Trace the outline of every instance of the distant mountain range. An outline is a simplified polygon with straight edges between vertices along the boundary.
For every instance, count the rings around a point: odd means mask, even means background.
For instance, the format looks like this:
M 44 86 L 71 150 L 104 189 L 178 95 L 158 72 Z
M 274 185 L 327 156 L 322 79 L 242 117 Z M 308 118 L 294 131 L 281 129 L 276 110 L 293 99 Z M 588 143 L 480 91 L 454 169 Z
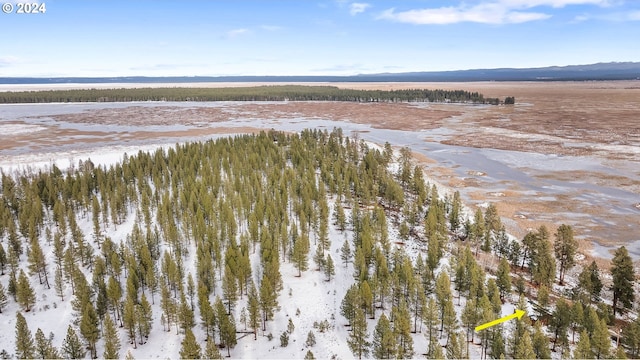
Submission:
M 0 77 L 0 84 L 54 84 L 77 83 L 183 83 L 206 82 L 444 82 L 467 81 L 574 81 L 597 80 L 640 80 L 640 62 L 610 62 L 584 65 L 557 66 L 534 68 L 505 68 L 446 71 L 364 74 L 345 76 L 226 76 L 158 77 L 133 76 L 121 77 L 68 77 L 46 78 L 22 77 Z

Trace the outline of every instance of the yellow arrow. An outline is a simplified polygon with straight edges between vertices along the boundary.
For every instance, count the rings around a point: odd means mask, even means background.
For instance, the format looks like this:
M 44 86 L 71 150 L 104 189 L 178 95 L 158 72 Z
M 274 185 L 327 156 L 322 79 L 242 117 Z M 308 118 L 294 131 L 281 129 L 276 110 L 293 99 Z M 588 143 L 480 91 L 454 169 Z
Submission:
M 514 314 L 509 315 L 501 318 L 475 327 L 476 332 L 490 327 L 515 318 L 521 319 L 521 318 L 525 313 L 525 311 L 516 309 Z

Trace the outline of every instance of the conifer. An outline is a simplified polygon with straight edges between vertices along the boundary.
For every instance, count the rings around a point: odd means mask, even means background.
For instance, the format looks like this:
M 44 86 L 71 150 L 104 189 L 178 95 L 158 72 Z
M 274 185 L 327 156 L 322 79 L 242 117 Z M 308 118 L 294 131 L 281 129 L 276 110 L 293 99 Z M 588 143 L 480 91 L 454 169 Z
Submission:
M 120 359 L 119 353 L 121 346 L 119 335 L 115 325 L 110 316 L 106 316 L 104 320 L 104 341 L 105 339 L 103 358 L 108 359 Z
M 20 270 L 20 272 L 17 283 L 16 294 L 18 303 L 21 305 L 26 312 L 29 312 L 35 303 L 36 301 L 36 296 L 34 291 L 30 284 L 29 280 L 23 270 Z
M 84 357 L 86 352 L 85 348 L 78 337 L 74 329 L 69 325 L 67 330 L 67 334 L 63 342 L 62 347 L 62 351 L 66 356 L 67 358 L 74 359 L 79 359 Z
M 15 341 L 15 351 L 17 359 L 31 359 L 35 358 L 36 354 L 36 347 L 35 347 L 31 331 L 29 329 L 27 323 L 25 319 L 21 313 L 17 312 L 16 314 Z
M 196 340 L 194 335 L 190 328 L 187 328 L 185 332 L 185 337 L 181 343 L 180 358 L 183 359 L 201 359 L 201 348 Z

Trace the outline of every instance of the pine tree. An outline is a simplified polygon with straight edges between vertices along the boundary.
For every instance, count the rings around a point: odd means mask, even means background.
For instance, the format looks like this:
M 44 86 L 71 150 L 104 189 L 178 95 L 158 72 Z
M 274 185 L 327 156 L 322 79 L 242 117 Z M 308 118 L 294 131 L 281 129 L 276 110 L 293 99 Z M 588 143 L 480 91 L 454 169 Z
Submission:
M 597 265 L 595 261 L 591 261 L 593 262 L 588 266 L 583 268 L 581 272 L 578 277 L 578 287 L 586 296 L 590 301 L 596 301 L 600 298 L 600 293 L 603 287 L 603 285 L 599 275 L 599 270 Z
M 224 272 L 222 284 L 223 295 L 227 303 L 228 309 L 227 313 L 230 314 L 232 308 L 237 300 L 237 295 L 238 291 L 236 279 L 230 267 L 227 265 Z
M 219 330 L 221 343 L 224 344 L 228 351 L 228 355 L 230 358 L 230 349 L 234 347 L 237 343 L 235 321 L 232 314 L 227 314 L 224 309 L 221 300 L 217 297 L 216 304 L 216 313 L 218 321 Z
M 124 326 L 127 330 L 128 336 L 129 336 L 130 344 L 134 344 L 134 350 L 136 347 L 136 322 L 135 303 L 132 296 L 128 295 L 126 300 L 124 304 L 123 313 L 123 322 Z
M 54 278 L 54 286 L 56 293 L 56 295 L 60 297 L 61 301 L 64 301 L 64 285 L 63 274 L 62 270 L 60 266 L 58 266 L 55 271 Z
M 254 340 L 257 340 L 257 331 L 259 327 L 260 323 L 260 302 L 257 291 L 255 285 L 252 280 L 249 286 L 248 295 L 248 299 L 247 304 L 249 316 L 249 327 L 253 330 L 254 336 Z
M 23 270 L 21 270 L 18 279 L 16 293 L 18 303 L 23 307 L 26 312 L 29 312 L 36 302 L 36 298 L 35 293 L 33 289 L 30 284 L 29 280 Z
M 401 359 L 408 358 L 412 358 L 414 354 L 413 347 L 413 340 L 410 333 L 411 330 L 410 317 L 405 300 L 401 300 L 399 306 L 392 309 L 392 317 L 394 321 L 393 331 L 396 338 L 397 348 L 395 357 Z
M 295 324 L 294 326 L 293 322 L 291 318 L 289 318 L 287 328 L 287 332 L 290 334 L 292 334 L 295 329 Z
M 306 338 L 305 345 L 308 347 L 312 347 L 316 344 L 316 340 L 315 335 L 312 330 L 310 330 L 307 335 L 307 340 Z
M 260 288 L 260 294 L 259 298 L 260 304 L 260 308 L 262 312 L 262 317 L 263 331 L 266 330 L 266 321 L 272 319 L 274 310 L 277 305 L 277 300 L 275 291 L 271 285 L 270 281 L 265 274 L 263 276 Z
M 79 359 L 84 357 L 86 352 L 85 347 L 83 346 L 74 329 L 69 325 L 67 330 L 67 334 L 65 339 L 62 345 L 62 352 L 65 354 L 67 358 L 74 359 Z
M 15 344 L 16 348 L 15 352 L 18 359 L 31 359 L 35 358 L 36 354 L 36 348 L 34 345 L 32 334 L 28 327 L 27 323 L 25 319 L 20 312 L 16 312 Z
M 467 358 L 466 346 L 467 342 L 465 340 L 467 336 L 461 333 L 453 333 L 450 337 L 450 343 L 447 349 L 446 353 L 448 359 L 463 359 Z
M 206 342 L 205 350 L 204 355 L 204 359 L 209 360 L 215 360 L 222 359 L 222 356 L 213 338 L 208 338 Z
M 0 314 L 6 306 L 8 302 L 7 294 L 5 289 L 1 282 L 0 285 Z
M 575 263 L 575 256 L 578 246 L 578 242 L 574 238 L 571 226 L 563 224 L 559 226 L 555 235 L 554 250 L 557 261 L 558 259 L 560 272 L 559 277 L 559 285 L 563 284 L 566 271 L 570 269 Z
M 60 358 L 57 349 L 53 346 L 51 338 L 46 338 L 44 334 L 39 327 L 36 332 L 35 339 L 36 347 L 35 345 L 36 353 L 36 357 L 43 359 L 55 359 Z
M 347 265 L 351 258 L 351 249 L 349 245 L 349 241 L 345 240 L 342 247 L 341 248 L 341 259 L 343 262 L 346 269 Z
M 331 277 L 335 275 L 335 267 L 334 263 L 330 254 L 327 254 L 325 264 L 324 272 L 326 277 L 327 277 L 327 281 L 331 281 Z
M 609 358 L 609 354 L 610 350 L 611 342 L 607 325 L 605 319 L 601 319 L 598 321 L 596 321 L 596 326 L 593 333 L 591 337 L 591 344 L 593 351 L 598 359 L 605 358 Z
M 444 324 L 444 317 L 445 307 L 447 303 L 452 300 L 451 285 L 449 277 L 445 271 L 441 271 L 436 280 L 436 286 L 435 291 L 436 299 L 439 311 L 439 316 L 441 320 L 441 325 L 440 330 L 442 331 Z
M 304 358 L 304 360 L 315 360 L 315 357 L 311 350 L 308 350 L 305 355 Z
M 396 347 L 395 335 L 394 335 L 389 321 L 384 313 L 380 317 L 374 331 L 373 338 L 373 356 L 377 359 L 391 359 L 395 353 Z
M 550 325 L 550 329 L 554 332 L 554 345 L 552 349 L 554 352 L 557 344 L 563 345 L 568 343 L 567 332 L 569 326 L 571 322 L 571 309 L 564 299 L 561 298 L 557 301 L 555 309 L 553 313 Z
M 353 322 L 352 321 L 351 331 L 347 340 L 347 343 L 353 354 L 360 359 L 364 356 L 368 356 L 370 344 L 367 340 L 368 335 L 367 332 L 367 323 L 364 312 L 359 308 L 355 310 L 355 314 Z
M 91 357 L 93 358 L 97 357 L 96 348 L 96 343 L 100 336 L 100 333 L 98 328 L 99 324 L 99 320 L 96 312 L 92 304 L 90 303 L 85 305 L 80 324 L 80 332 L 87 342 L 89 346 L 91 353 Z
M 633 263 L 626 248 L 623 246 L 616 250 L 612 262 L 611 272 L 613 279 L 613 284 L 611 289 L 613 292 L 613 315 L 615 316 L 616 312 L 618 309 L 618 303 L 621 303 L 623 308 L 631 308 L 634 300 L 634 292 L 633 285 L 635 278 Z
M 549 342 L 548 338 L 544 332 L 539 322 L 538 322 L 535 327 L 532 340 L 532 345 L 537 359 L 547 359 L 551 358 L 551 355 L 549 347 Z
M 511 290 L 511 284 L 510 267 L 506 259 L 502 258 L 499 264 L 496 276 L 497 278 L 496 283 L 500 291 L 500 298 L 504 299 L 506 295 L 510 294 Z
M 181 343 L 180 358 L 183 359 L 201 359 L 201 348 L 196 340 L 194 335 L 190 328 L 186 328 L 185 337 Z
M 140 304 L 136 305 L 135 311 L 136 315 L 136 321 L 140 338 L 140 344 L 144 343 L 143 337 L 146 339 L 149 335 L 152 327 L 153 319 L 152 308 L 143 292 L 141 299 Z
M 588 334 L 585 329 L 580 333 L 580 337 L 575 349 L 574 348 L 573 357 L 575 359 L 596 359 L 591 349 L 591 345 Z
M 104 320 L 104 341 L 105 339 L 103 358 L 108 359 L 120 359 L 119 352 L 121 348 L 120 338 L 117 330 L 113 321 L 110 316 L 106 316 Z
M 298 277 L 300 277 L 302 271 L 306 271 L 308 268 L 308 254 L 310 245 L 309 240 L 307 236 L 303 234 L 297 238 L 293 246 L 292 260 L 296 269 L 298 270 Z
M 535 359 L 535 352 L 534 352 L 530 336 L 528 331 L 525 331 L 522 337 L 518 339 L 517 344 L 515 350 L 514 359 Z

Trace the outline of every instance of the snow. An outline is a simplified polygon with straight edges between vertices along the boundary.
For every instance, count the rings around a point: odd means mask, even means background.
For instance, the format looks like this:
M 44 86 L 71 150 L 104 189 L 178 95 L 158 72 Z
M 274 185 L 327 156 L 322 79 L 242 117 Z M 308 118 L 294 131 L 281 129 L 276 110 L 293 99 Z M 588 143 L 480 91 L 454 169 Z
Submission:
M 340 248 L 346 239 L 351 240 L 353 236 L 350 230 L 342 232 L 330 225 L 331 254 L 335 264 L 336 273 L 331 281 L 326 281 L 323 273 L 314 270 L 316 266 L 310 258 L 309 265 L 310 269 L 297 276 L 298 272 L 290 262 L 283 262 L 280 269 L 283 280 L 283 289 L 279 295 L 280 310 L 276 312 L 273 320 L 266 323 L 266 331 L 259 330 L 257 340 L 253 340 L 253 334 L 238 334 L 238 344 L 230 351 L 233 358 L 262 358 L 267 359 L 302 358 L 309 349 L 318 358 L 350 359 L 354 357 L 345 342 L 349 334 L 345 319 L 340 315 L 340 304 L 348 288 L 353 282 L 353 267 L 350 262 L 346 268 L 340 260 Z M 0 166 L 4 172 L 27 168 L 46 168 L 54 164 L 63 170 L 79 160 L 91 159 L 95 164 L 109 166 L 122 159 L 124 153 L 134 154 L 140 151 L 154 151 L 159 148 L 166 148 L 170 144 L 155 144 L 142 146 L 120 146 L 62 153 L 12 156 L 0 159 Z M 72 298 L 70 287 L 65 290 L 65 301 L 61 302 L 53 290 L 44 291 L 42 285 L 37 284 L 36 277 L 31 277 L 32 284 L 39 294 L 36 308 L 25 315 L 32 333 L 39 327 L 47 334 L 52 331 L 55 335 L 53 344 L 59 348 L 65 336 L 67 324 L 75 317 L 69 303 Z M 121 358 L 129 351 L 137 358 L 145 359 L 178 358 L 183 335 L 175 335 L 175 325 L 170 332 L 164 332 L 160 320 L 160 297 L 156 295 L 153 307 L 154 319 L 152 331 L 147 343 L 134 349 L 123 330 L 119 331 L 122 347 L 120 351 Z M 0 349 L 5 348 L 9 353 L 13 352 L 15 316 L 11 315 L 18 311 L 16 303 L 12 301 L 0 316 L 0 327 L 10 330 L 0 332 Z M 133 228 L 136 220 L 135 208 L 131 210 L 123 223 L 117 226 L 111 225 L 102 230 L 116 243 L 124 241 Z M 420 357 L 425 351 L 427 342 L 423 334 L 413 334 L 415 356 Z M 286 329 L 289 318 L 293 320 L 295 327 L 287 347 L 280 347 L 280 334 Z M 411 260 L 424 250 L 424 245 L 410 241 L 403 246 Z M 240 310 L 246 306 L 247 296 L 237 302 L 234 311 L 237 331 L 245 331 L 244 325 L 240 323 Z M 440 197 L 453 195 L 453 190 L 442 185 L 425 173 L 425 181 L 437 186 Z M 200 325 L 200 314 L 196 310 L 194 333 L 204 349 L 205 334 Z M 90 215 L 78 218 L 78 224 L 87 237 L 93 230 Z M 195 251 L 191 249 L 185 263 L 185 274 L 190 272 L 195 275 Z M 259 283 L 258 260 L 259 249 L 252 256 L 254 283 Z M 328 320 L 331 327 L 328 332 L 322 333 L 313 328 L 313 323 Z M 451 259 L 446 256 L 441 260 L 436 273 L 451 270 Z M 310 348 L 306 347 L 305 343 L 308 331 L 314 332 L 318 344 Z M 388 220 L 390 242 L 394 244 L 398 239 L 398 232 Z M 367 319 L 370 339 L 380 314 L 379 309 L 376 313 L 376 320 Z M 502 307 L 502 315 L 513 314 L 514 305 L 507 301 Z M 43 249 L 51 265 L 53 256 L 51 247 L 42 240 Z M 471 344 L 470 349 L 472 359 L 480 356 L 479 346 Z M 469 207 L 463 206 L 463 216 L 472 219 L 474 213 Z M 100 340 L 97 345 L 97 354 L 102 354 L 104 343 Z M 464 306 L 463 301 L 455 307 L 459 317 Z M 3 276 L 0 280 L 6 289 L 9 277 Z M 53 285 L 53 268 L 49 266 L 50 281 Z M 335 200 L 330 198 L 329 209 L 333 211 Z M 398 163 L 390 164 L 390 169 L 397 171 Z M 313 234 L 311 239 L 311 250 L 315 249 Z M 274 336 L 270 342 L 266 337 L 270 332 Z M 226 354 L 227 349 L 221 349 L 221 354 Z M 529 303 L 528 314 L 533 311 Z M 215 293 L 221 294 L 219 287 Z

